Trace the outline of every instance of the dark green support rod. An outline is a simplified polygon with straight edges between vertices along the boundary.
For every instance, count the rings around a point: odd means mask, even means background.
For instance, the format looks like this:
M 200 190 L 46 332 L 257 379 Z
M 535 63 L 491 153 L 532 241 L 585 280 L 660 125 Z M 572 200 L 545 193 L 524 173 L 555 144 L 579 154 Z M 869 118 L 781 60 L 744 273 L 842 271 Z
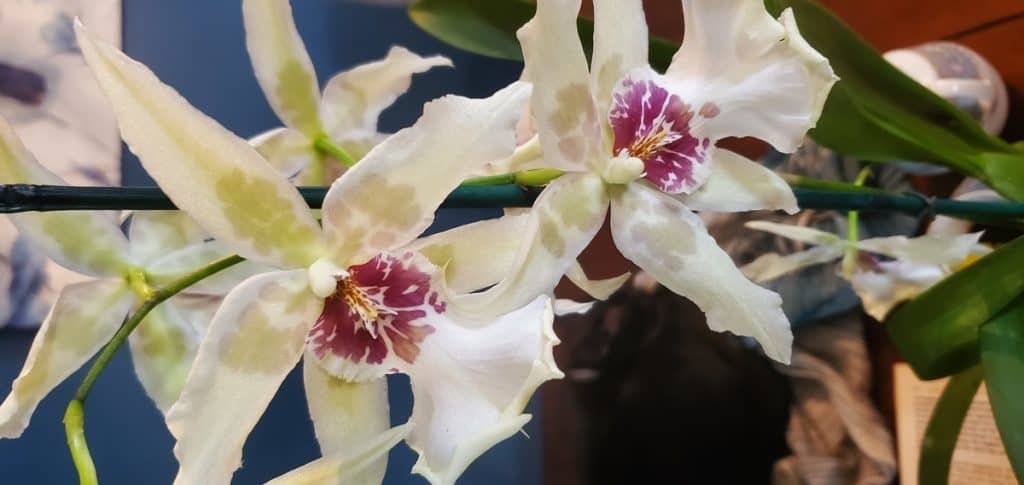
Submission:
M 895 194 L 875 192 L 856 192 L 795 188 L 794 190 L 801 208 L 816 209 L 897 212 L 916 216 L 931 213 L 975 220 L 1003 220 L 1024 218 L 1024 203 L 959 201 L 947 199 L 932 199 L 916 194 Z M 0 213 L 12 213 L 34 211 L 116 210 L 175 210 L 174 204 L 157 187 L 77 187 L 15 184 L 0 186 Z M 526 187 L 510 185 L 460 186 L 446 199 L 442 208 L 493 208 L 530 206 L 540 192 L 540 187 Z M 303 187 L 298 189 L 311 208 L 320 208 L 327 189 L 323 187 Z

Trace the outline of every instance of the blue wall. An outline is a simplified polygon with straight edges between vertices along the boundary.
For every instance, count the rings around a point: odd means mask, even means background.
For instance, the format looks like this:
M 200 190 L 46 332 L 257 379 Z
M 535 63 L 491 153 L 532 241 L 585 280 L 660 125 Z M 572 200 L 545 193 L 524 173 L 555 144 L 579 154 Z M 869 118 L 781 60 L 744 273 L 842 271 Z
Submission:
M 124 44 L 128 54 L 150 66 L 166 82 L 175 87 L 196 106 L 242 136 L 249 136 L 278 125 L 254 80 L 244 46 L 239 1 L 179 0 L 124 0 Z M 490 60 L 451 50 L 420 31 L 407 19 L 402 9 L 373 7 L 332 0 L 303 0 L 293 2 L 297 23 L 323 82 L 334 72 L 384 55 L 392 44 L 403 45 L 421 54 L 443 53 L 453 58 L 458 69 L 441 69 L 415 78 L 413 90 L 384 115 L 382 128 L 393 131 L 416 120 L 425 101 L 449 92 L 483 97 L 518 77 L 520 64 Z M 96 385 L 87 407 L 87 432 L 102 484 L 170 483 L 177 465 L 171 451 L 173 444 L 160 416 L 137 384 L 125 349 Z M 235 476 L 235 484 L 260 483 L 316 457 L 317 451 L 305 405 L 299 372 L 291 374 L 245 447 L 245 464 Z M 81 376 L 81 371 L 52 394 L 39 408 L 28 431 L 18 440 L 0 441 L 0 483 L 64 484 L 77 482 L 65 445 L 61 418 L 65 406 Z M 519 435 L 498 446 L 471 466 L 460 483 L 494 485 L 539 483 L 539 430 L 535 419 L 527 429 L 532 439 Z M 0 332 L 0 388 L 6 389 L 17 374 L 32 339 L 31 332 Z M 387 484 L 426 483 L 420 478 L 407 475 L 415 455 L 402 444 L 392 453 Z M 412 400 L 406 377 L 391 378 L 393 416 L 396 424 L 406 421 Z M 471 219 L 495 215 L 493 211 L 448 210 L 440 213 L 434 229 L 442 229 Z M 151 185 L 135 158 L 125 150 L 123 169 L 125 185 Z

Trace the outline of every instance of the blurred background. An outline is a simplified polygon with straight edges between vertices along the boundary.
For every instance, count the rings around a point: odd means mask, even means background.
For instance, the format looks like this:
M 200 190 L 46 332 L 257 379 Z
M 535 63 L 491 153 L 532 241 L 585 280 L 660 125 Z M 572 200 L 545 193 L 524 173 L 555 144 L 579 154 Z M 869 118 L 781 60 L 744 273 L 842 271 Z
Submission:
M 479 458 L 463 476 L 460 483 L 577 485 L 591 483 L 772 483 L 801 483 L 808 477 L 789 482 L 776 469 L 778 461 L 794 453 L 794 415 L 801 417 L 800 400 L 829 400 L 765 359 L 745 341 L 708 331 L 699 312 L 689 303 L 640 279 L 588 316 L 562 319 L 556 328 L 563 342 L 555 354 L 568 379 L 546 384 L 530 406 L 535 417 L 525 430 Z M 122 0 L 123 49 L 181 92 L 192 104 L 246 138 L 278 125 L 256 84 L 245 49 L 239 1 L 166 0 Z M 452 58 L 457 69 L 436 69 L 415 78 L 412 89 L 383 115 L 382 131 L 401 129 L 419 116 L 423 102 L 448 92 L 481 97 L 518 78 L 522 65 L 459 52 L 422 32 L 409 21 L 403 8 L 330 0 L 292 1 L 295 18 L 322 82 L 338 71 L 383 56 L 391 45 L 403 45 L 422 55 L 441 53 Z M 955 41 L 978 52 L 994 66 L 1009 87 L 1009 118 L 1002 135 L 1011 142 L 1024 137 L 1024 64 L 1020 63 L 1024 34 L 1024 4 L 1018 0 L 976 0 L 969 2 L 906 0 L 821 0 L 881 51 L 939 40 Z M 87 406 L 87 429 L 92 452 L 104 484 L 169 483 L 175 471 L 171 440 L 155 407 L 141 391 L 124 349 L 96 386 Z M 804 305 L 787 308 L 806 329 L 804 341 L 853 341 L 853 355 L 837 356 L 810 344 L 804 349 L 831 364 L 875 412 L 869 420 L 885 440 L 894 420 L 890 368 L 897 357 L 876 323 L 863 316 L 842 288 L 828 286 L 827 270 L 820 270 L 814 287 L 799 279 L 794 294 L 806 296 Z M 245 445 L 245 463 L 235 476 L 235 484 L 260 483 L 318 456 L 297 370 L 291 375 Z M 79 372 L 43 402 L 22 439 L 0 441 L 0 483 L 74 483 L 77 479 L 65 449 L 61 415 L 81 376 Z M 837 471 L 831 480 L 810 483 L 887 483 L 895 478 L 884 456 L 864 456 L 844 434 L 835 440 L 835 449 L 853 450 L 821 466 Z M 18 373 L 34 333 L 11 325 L 0 331 L 0 388 L 6 389 Z M 582 258 L 592 277 L 609 277 L 633 268 L 614 251 L 606 230 Z M 645 1 L 652 32 L 676 40 L 682 39 L 681 9 L 677 0 Z M 856 173 L 856 163 L 810 149 L 791 159 L 774 160 L 778 167 L 828 167 L 839 180 Z M 875 182 L 898 189 L 913 186 L 932 195 L 948 196 L 959 181 L 950 175 L 921 180 L 901 174 L 881 173 Z M 409 473 L 415 455 L 402 444 L 391 455 L 387 484 L 425 483 Z M 391 379 L 393 422 L 404 422 L 412 403 L 406 378 Z M 151 185 L 135 158 L 123 149 L 119 169 L 123 185 Z M 432 231 L 498 214 L 494 211 L 444 210 Z M 915 220 L 869 220 L 868 235 L 913 232 Z M 764 147 L 741 140 L 736 146 L 750 156 L 765 155 Z M 727 225 L 715 233 L 725 245 L 732 239 Z M 826 300 L 835 306 L 824 309 L 813 306 Z M 559 294 L 579 297 L 567 286 Z

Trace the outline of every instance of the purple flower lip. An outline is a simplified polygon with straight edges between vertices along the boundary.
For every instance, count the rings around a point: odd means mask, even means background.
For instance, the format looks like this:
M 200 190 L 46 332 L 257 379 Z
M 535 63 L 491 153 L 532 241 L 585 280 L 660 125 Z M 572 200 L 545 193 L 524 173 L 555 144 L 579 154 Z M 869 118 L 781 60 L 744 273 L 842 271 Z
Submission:
M 411 254 L 401 256 L 381 255 L 366 263 L 349 268 L 350 275 L 338 280 L 337 291 L 325 300 L 323 311 L 310 333 L 310 341 L 317 356 L 322 358 L 329 353 L 355 364 L 380 365 L 392 352 L 400 359 L 411 364 L 417 359 L 420 343 L 435 331 L 432 326 L 423 322 L 429 310 L 438 313 L 445 312 L 445 305 L 431 287 L 430 275 L 417 268 L 411 260 Z
M 47 84 L 45 78 L 36 72 L 14 66 L 0 61 L 0 96 L 11 98 L 23 104 L 34 106 L 39 106 L 44 101 L 47 89 Z
M 691 190 L 703 182 L 701 175 L 709 140 L 695 137 L 690 130 L 694 113 L 689 105 L 653 80 L 636 80 L 627 76 L 615 90 L 609 120 L 614 136 L 613 157 L 625 153 L 644 162 L 644 177 L 663 192 L 676 193 Z M 710 103 L 701 108 L 701 116 L 717 115 L 717 107 Z

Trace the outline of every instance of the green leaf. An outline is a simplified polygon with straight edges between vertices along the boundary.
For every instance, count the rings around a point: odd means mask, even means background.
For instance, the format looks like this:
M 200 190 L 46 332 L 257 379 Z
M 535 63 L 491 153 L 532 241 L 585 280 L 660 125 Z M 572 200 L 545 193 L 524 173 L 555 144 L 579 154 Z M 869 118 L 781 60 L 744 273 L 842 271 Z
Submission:
M 943 280 L 913 300 L 898 308 L 887 318 L 885 325 L 893 342 L 917 374 L 924 379 L 935 379 L 963 371 L 979 362 L 979 328 L 994 317 L 1024 291 L 1024 237 L 1019 237 L 960 271 Z
M 522 60 L 522 55 L 515 32 L 535 14 L 535 3 L 525 0 L 417 0 L 410 5 L 408 12 L 413 22 L 430 34 L 456 47 L 485 56 L 511 60 Z M 648 55 L 654 68 L 662 70 L 666 69 L 678 47 L 677 43 L 651 35 Z M 581 17 L 577 22 L 578 30 L 585 52 L 591 53 L 594 26 L 592 21 Z
M 963 422 L 984 375 L 980 366 L 975 366 L 952 377 L 948 382 L 933 411 L 922 440 L 918 474 L 918 484 L 940 485 L 948 483 L 951 460 Z
M 844 23 L 812 0 L 766 0 L 766 7 L 775 14 L 792 7 L 803 37 L 830 60 L 841 80 L 833 89 L 817 127 L 809 135 L 818 142 L 841 153 L 872 161 L 912 160 L 942 165 L 981 180 L 1006 197 L 1024 201 L 1024 150 L 989 135 L 968 115 L 893 67 Z M 514 32 L 531 17 L 535 8 L 532 2 L 525 0 L 418 0 L 409 7 L 410 18 L 423 29 L 450 44 L 482 55 L 517 60 L 522 57 Z M 679 45 L 653 35 L 650 40 L 650 63 L 656 69 L 665 70 Z M 581 18 L 578 23 L 582 44 L 588 52 L 592 43 L 593 23 Z
M 1018 297 L 1010 306 L 994 319 L 981 327 L 980 336 L 980 350 L 990 404 L 1005 448 L 1018 480 L 1024 483 L 1024 386 L 1021 385 L 1024 374 L 1024 297 Z

